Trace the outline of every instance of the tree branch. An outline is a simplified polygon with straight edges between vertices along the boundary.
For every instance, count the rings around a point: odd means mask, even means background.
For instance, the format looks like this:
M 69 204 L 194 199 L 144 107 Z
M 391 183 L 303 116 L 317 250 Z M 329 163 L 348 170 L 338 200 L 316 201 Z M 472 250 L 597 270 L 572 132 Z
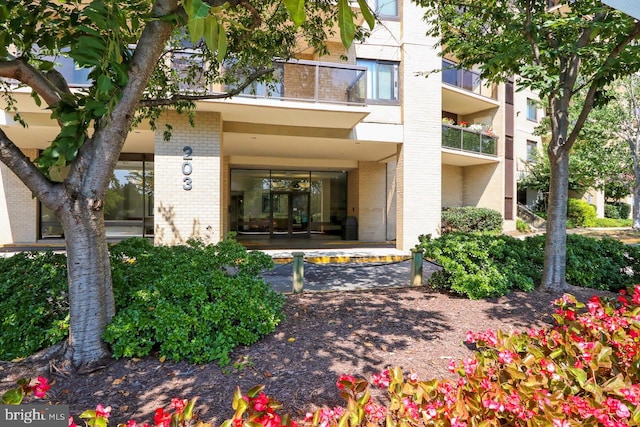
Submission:
M 195 101 L 202 100 L 227 99 L 239 94 L 257 79 L 262 76 L 270 73 L 275 70 L 271 68 L 269 69 L 263 69 L 254 72 L 247 77 L 241 85 L 230 91 L 224 93 L 201 95 L 175 95 L 169 98 L 141 100 L 138 107 L 155 107 L 172 105 L 180 101 Z
M 611 51 L 594 77 L 589 88 L 585 98 L 583 107 L 569 136 L 566 142 L 575 141 L 588 116 L 593 106 L 597 92 L 600 88 L 600 78 L 602 78 L 623 50 L 633 41 L 640 36 L 640 21 L 637 21 L 632 30 L 627 36 L 627 37 L 615 46 Z
M 122 91 L 122 97 L 108 117 L 103 118 L 91 140 L 86 142 L 86 146 L 92 145 L 92 150 L 83 147 L 77 161 L 73 163 L 67 182 L 76 192 L 82 187 L 89 204 L 94 199 L 99 201 L 105 195 L 98 193 L 106 189 L 113 170 L 135 117 L 135 112 L 159 57 L 162 55 L 166 43 L 175 25 L 168 20 L 158 19 L 152 19 L 145 27 L 139 40 L 132 59 L 129 65 L 129 81 Z M 177 0 L 155 0 L 152 11 L 152 16 L 158 18 L 174 13 L 178 8 Z
M 21 58 L 18 58 L 13 60 L 0 62 L 0 77 L 8 78 L 17 80 L 30 87 L 51 107 L 55 106 L 61 99 L 61 90 L 48 79 L 43 73 L 36 69 Z

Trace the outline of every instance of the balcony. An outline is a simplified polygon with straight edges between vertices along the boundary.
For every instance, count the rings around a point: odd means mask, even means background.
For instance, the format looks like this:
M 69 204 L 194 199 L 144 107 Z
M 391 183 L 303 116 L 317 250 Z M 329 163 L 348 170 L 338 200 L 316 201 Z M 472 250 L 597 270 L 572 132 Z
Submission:
M 442 59 L 442 82 L 472 93 L 492 99 L 497 99 L 497 94 L 496 85 L 486 81 L 481 78 L 479 73 L 477 72 L 465 69 L 456 69 L 456 63 Z
M 442 146 L 449 149 L 496 157 L 497 155 L 497 137 L 488 134 L 482 131 L 477 131 L 454 125 L 442 124 Z
M 342 104 L 364 106 L 366 98 L 366 67 L 308 61 L 293 61 L 291 62 L 278 62 L 274 64 L 275 71 L 274 76 L 275 81 L 267 83 L 254 82 L 238 96 L 319 103 Z

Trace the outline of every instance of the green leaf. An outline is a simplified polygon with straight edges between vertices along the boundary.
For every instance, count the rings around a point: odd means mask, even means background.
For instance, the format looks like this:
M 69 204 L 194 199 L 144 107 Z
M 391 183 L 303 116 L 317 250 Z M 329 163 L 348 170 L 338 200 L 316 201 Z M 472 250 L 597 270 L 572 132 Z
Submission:
M 568 368 L 568 370 L 574 377 L 578 382 L 581 387 L 584 387 L 584 385 L 587 379 L 587 374 L 584 370 L 571 367 Z
M 285 7 L 296 27 L 300 26 L 306 19 L 306 14 L 304 10 L 304 0 L 284 0 Z
M 226 56 L 228 44 L 225 29 L 223 25 L 219 25 L 218 28 L 219 28 L 218 43 L 218 53 L 217 55 L 218 61 L 222 62 Z
M 203 18 L 190 18 L 188 24 L 188 29 L 190 36 L 190 40 L 192 44 L 196 44 L 204 35 L 205 21 Z
M 31 93 L 31 97 L 34 101 L 37 106 L 40 107 L 41 105 L 41 100 L 37 92 L 36 91 L 32 91 Z
M 265 387 L 265 385 L 260 385 L 256 386 L 247 391 L 247 396 L 251 398 L 256 397 Z
M 203 18 L 209 15 L 210 6 L 201 0 L 192 0 L 186 3 L 185 3 L 187 14 L 189 15 L 190 21 L 195 18 Z
M 210 15 L 205 18 L 204 27 L 204 36 L 205 42 L 208 48 L 213 52 L 218 49 L 219 33 L 218 23 L 215 17 Z
M 373 29 L 375 24 L 375 18 L 366 0 L 358 0 L 358 3 L 360 7 L 361 12 L 370 29 Z
M 22 388 L 13 389 L 9 390 L 3 394 L 2 398 L 3 404 L 18 405 L 22 402 L 23 398 L 23 392 Z
M 351 8 L 348 0 L 338 0 L 338 23 L 340 31 L 342 43 L 346 49 L 349 49 L 355 37 L 355 33 L 354 14 Z

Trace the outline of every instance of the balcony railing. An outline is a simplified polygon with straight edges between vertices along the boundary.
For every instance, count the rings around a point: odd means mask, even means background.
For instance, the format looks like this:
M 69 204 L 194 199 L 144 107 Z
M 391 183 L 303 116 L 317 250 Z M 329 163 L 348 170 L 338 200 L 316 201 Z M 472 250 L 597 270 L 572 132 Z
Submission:
M 458 126 L 442 124 L 442 146 L 446 148 L 492 156 L 497 156 L 497 138 L 480 131 L 475 131 Z
M 353 65 L 345 66 L 340 64 L 322 63 L 310 61 L 275 62 L 274 82 L 266 83 L 255 82 L 251 85 L 239 96 L 324 103 L 358 105 L 365 105 L 366 95 L 366 67 Z
M 457 69 L 455 63 L 447 60 L 442 59 L 442 81 L 445 83 L 488 98 L 497 99 L 497 94 L 496 85 L 486 81 L 481 78 L 479 73 L 465 69 Z

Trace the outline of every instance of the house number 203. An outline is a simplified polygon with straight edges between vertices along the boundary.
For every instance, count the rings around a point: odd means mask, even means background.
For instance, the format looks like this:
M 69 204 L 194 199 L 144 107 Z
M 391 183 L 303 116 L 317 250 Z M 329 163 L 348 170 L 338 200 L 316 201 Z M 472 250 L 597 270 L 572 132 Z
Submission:
M 192 163 L 191 164 L 192 159 L 193 149 L 189 146 L 183 146 L 183 161 L 181 169 L 183 176 L 183 188 L 186 192 L 192 189 L 192 179 L 190 176 L 193 170 Z

